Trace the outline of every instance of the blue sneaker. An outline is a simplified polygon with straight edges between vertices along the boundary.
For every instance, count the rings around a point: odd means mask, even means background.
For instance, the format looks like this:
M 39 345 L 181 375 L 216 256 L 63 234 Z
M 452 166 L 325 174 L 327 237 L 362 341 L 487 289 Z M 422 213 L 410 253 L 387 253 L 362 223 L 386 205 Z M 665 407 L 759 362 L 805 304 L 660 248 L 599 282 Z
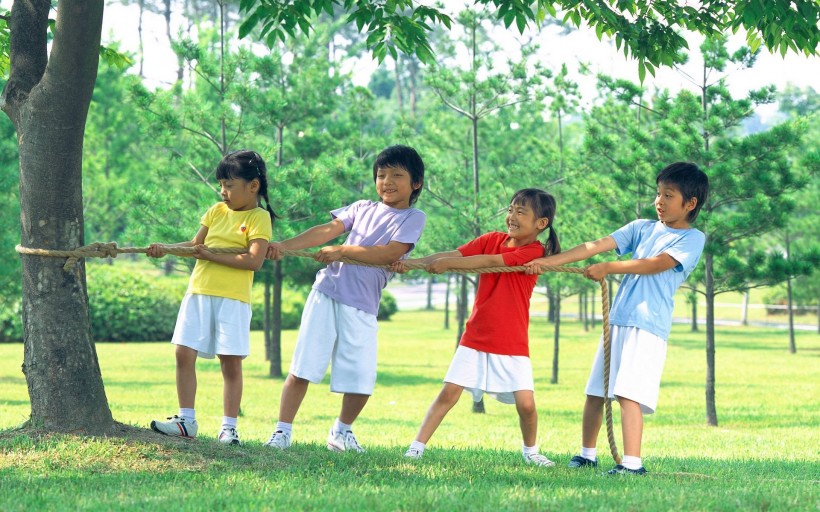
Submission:
M 597 456 L 594 461 L 578 455 L 572 457 L 567 467 L 571 468 L 592 467 L 594 468 L 598 466 L 598 461 Z
M 605 474 L 610 475 L 637 475 L 639 476 L 644 475 L 648 472 L 643 466 L 636 470 L 627 468 L 620 464 L 619 464 Z

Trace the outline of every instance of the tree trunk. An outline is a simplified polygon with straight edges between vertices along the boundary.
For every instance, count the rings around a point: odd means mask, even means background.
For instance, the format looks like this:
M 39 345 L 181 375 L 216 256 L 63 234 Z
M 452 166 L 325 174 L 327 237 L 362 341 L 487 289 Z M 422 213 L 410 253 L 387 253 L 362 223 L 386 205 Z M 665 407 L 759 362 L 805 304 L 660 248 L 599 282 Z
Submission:
M 263 328 L 265 351 L 265 360 L 270 362 L 272 351 L 272 338 L 271 334 L 272 326 L 272 295 L 271 291 L 272 285 L 272 269 L 269 268 L 262 271 L 264 278 L 264 296 L 263 300 L 264 308 Z
M 552 367 L 552 371 L 551 384 L 558 384 L 559 353 L 560 325 L 560 296 L 557 291 L 552 301 L 554 304 L 555 313 L 554 330 L 554 345 Z
M 591 328 L 594 330 L 596 326 L 596 315 L 595 288 L 592 288 L 590 292 L 590 298 L 589 313 Z
M 547 299 L 547 305 L 548 309 L 547 314 L 547 322 L 555 322 L 555 306 L 554 301 L 551 289 L 548 283 L 545 287 L 545 295 Z
M 51 4 L 49 0 L 13 2 L 10 18 L 10 75 L 2 96 L 2 108 L 13 122 L 18 136 L 20 171 L 21 242 L 24 247 L 63 250 L 83 246 L 82 155 L 84 130 L 97 72 L 103 9 L 102 0 L 61 0 L 58 5 L 50 60 L 47 53 L 47 23 Z M 100 434 L 113 430 L 113 420 L 107 401 L 94 344 L 91 339 L 88 312 L 85 265 L 81 261 L 71 269 L 63 270 L 64 259 L 34 256 L 22 256 L 24 360 L 23 364 L 31 405 L 30 425 L 52 431 Z
M 743 292 L 742 298 L 741 321 L 741 325 L 746 326 L 748 325 L 748 311 L 749 299 L 750 293 L 748 289 Z
M 427 286 L 427 297 L 425 310 L 433 310 L 432 298 L 433 292 L 432 294 L 433 288 L 434 278 L 432 275 L 428 277 Z
M 447 330 L 450 328 L 450 291 L 452 276 L 451 274 L 448 274 L 446 278 L 447 278 L 445 294 L 445 308 L 444 325 L 444 329 Z
M 793 354 L 796 353 L 795 333 L 794 326 L 793 294 L 792 293 L 792 282 L 790 277 L 786 280 L 787 286 L 787 299 L 788 309 L 789 331 L 789 352 Z
M 140 78 L 144 78 L 144 56 L 143 33 L 143 20 L 145 9 L 145 4 L 144 0 L 138 0 L 137 4 L 139 9 L 138 22 L 138 26 L 137 30 L 138 34 L 138 51 L 139 66 L 138 75 Z
M 691 325 L 690 329 L 692 332 L 696 332 L 699 330 L 698 323 L 697 300 L 698 300 L 696 291 L 693 290 L 690 295 L 691 317 Z
M 461 274 L 456 277 L 460 284 L 459 293 L 457 300 L 457 315 L 456 313 L 458 328 L 457 327 L 456 347 L 457 348 L 464 330 L 466 319 L 466 303 L 468 298 L 467 287 L 467 280 L 465 274 Z
M 718 426 L 716 410 L 715 391 L 715 339 L 714 316 L 714 296 L 713 256 L 709 253 L 705 253 L 706 285 L 706 361 L 707 365 L 706 372 L 706 388 L 705 392 L 706 404 L 706 412 L 707 424 L 711 426 Z
M 282 367 L 281 344 L 282 320 L 282 296 L 283 280 L 282 261 L 275 261 L 273 267 L 274 278 L 273 299 L 272 331 L 271 336 L 271 351 L 269 375 L 275 378 L 283 377 Z

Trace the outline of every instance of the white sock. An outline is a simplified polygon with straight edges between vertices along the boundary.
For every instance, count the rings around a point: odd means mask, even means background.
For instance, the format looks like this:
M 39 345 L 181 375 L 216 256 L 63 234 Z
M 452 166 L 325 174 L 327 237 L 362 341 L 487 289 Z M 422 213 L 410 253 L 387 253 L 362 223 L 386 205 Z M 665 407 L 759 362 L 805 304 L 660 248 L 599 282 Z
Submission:
M 524 456 L 530 455 L 537 454 L 539 450 L 537 445 L 531 447 L 525 446 L 527 445 L 522 445 L 522 452 Z
M 334 423 L 333 428 L 333 432 L 336 433 L 343 432 L 347 432 L 352 430 L 352 426 L 351 424 L 347 424 L 342 422 L 337 418 Z
M 192 421 L 192 422 L 196 420 L 196 416 L 195 409 L 191 408 L 179 408 L 178 416 L 186 420 Z
M 624 467 L 628 469 L 637 470 L 641 468 L 642 466 L 641 458 L 639 457 L 624 455 L 621 463 Z
M 419 453 L 423 453 L 427 444 L 423 443 L 414 440 L 411 444 L 409 448 L 411 449 L 415 449 L 419 451 Z
M 238 418 L 233 417 L 223 416 L 222 427 L 223 429 L 230 428 L 236 428 Z
M 594 446 L 593 448 L 582 447 L 581 450 L 581 456 L 586 459 L 593 461 L 595 461 L 597 457 L 597 450 Z
M 291 435 L 292 433 L 292 423 L 288 423 L 280 421 L 279 420 L 276 424 L 274 432 L 280 432 L 280 431 L 286 434 Z

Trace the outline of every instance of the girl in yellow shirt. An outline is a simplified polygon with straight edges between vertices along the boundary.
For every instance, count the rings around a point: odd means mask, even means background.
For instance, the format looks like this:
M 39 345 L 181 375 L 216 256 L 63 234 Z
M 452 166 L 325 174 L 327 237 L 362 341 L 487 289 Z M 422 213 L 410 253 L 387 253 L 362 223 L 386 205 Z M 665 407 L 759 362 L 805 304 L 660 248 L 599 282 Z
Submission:
M 195 367 L 197 356 L 207 358 L 219 357 L 224 382 L 222 427 L 218 437 L 220 444 L 240 444 L 236 428 L 243 387 L 242 360 L 248 355 L 251 312 L 250 301 L 253 272 L 260 269 L 264 261 L 275 217 L 268 196 L 266 166 L 260 155 L 254 151 L 241 150 L 225 155 L 215 171 L 220 185 L 222 201 L 209 208 L 201 218 L 201 225 L 193 240 L 175 244 L 150 244 L 147 254 L 151 257 L 163 257 L 171 247 L 194 247 L 197 261 L 189 282 L 189 286 L 181 305 L 172 341 L 176 346 L 176 379 L 179 413 L 162 421 L 151 421 L 151 429 L 169 436 L 195 437 L 198 429 L 195 411 L 195 400 L 197 383 Z M 229 248 L 247 248 L 247 252 L 240 254 L 213 253 L 208 247 Z M 262 198 L 266 208 L 260 208 Z

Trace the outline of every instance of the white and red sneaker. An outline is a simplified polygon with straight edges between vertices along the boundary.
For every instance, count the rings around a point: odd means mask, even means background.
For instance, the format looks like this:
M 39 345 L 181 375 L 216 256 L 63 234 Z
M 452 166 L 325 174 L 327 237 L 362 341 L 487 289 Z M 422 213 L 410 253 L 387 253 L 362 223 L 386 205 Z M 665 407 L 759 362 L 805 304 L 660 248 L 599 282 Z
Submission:
M 151 422 L 151 429 L 165 435 L 177 437 L 192 438 L 196 436 L 198 428 L 196 420 L 188 420 L 177 415 L 166 418 L 170 421 L 164 422 L 155 420 Z

